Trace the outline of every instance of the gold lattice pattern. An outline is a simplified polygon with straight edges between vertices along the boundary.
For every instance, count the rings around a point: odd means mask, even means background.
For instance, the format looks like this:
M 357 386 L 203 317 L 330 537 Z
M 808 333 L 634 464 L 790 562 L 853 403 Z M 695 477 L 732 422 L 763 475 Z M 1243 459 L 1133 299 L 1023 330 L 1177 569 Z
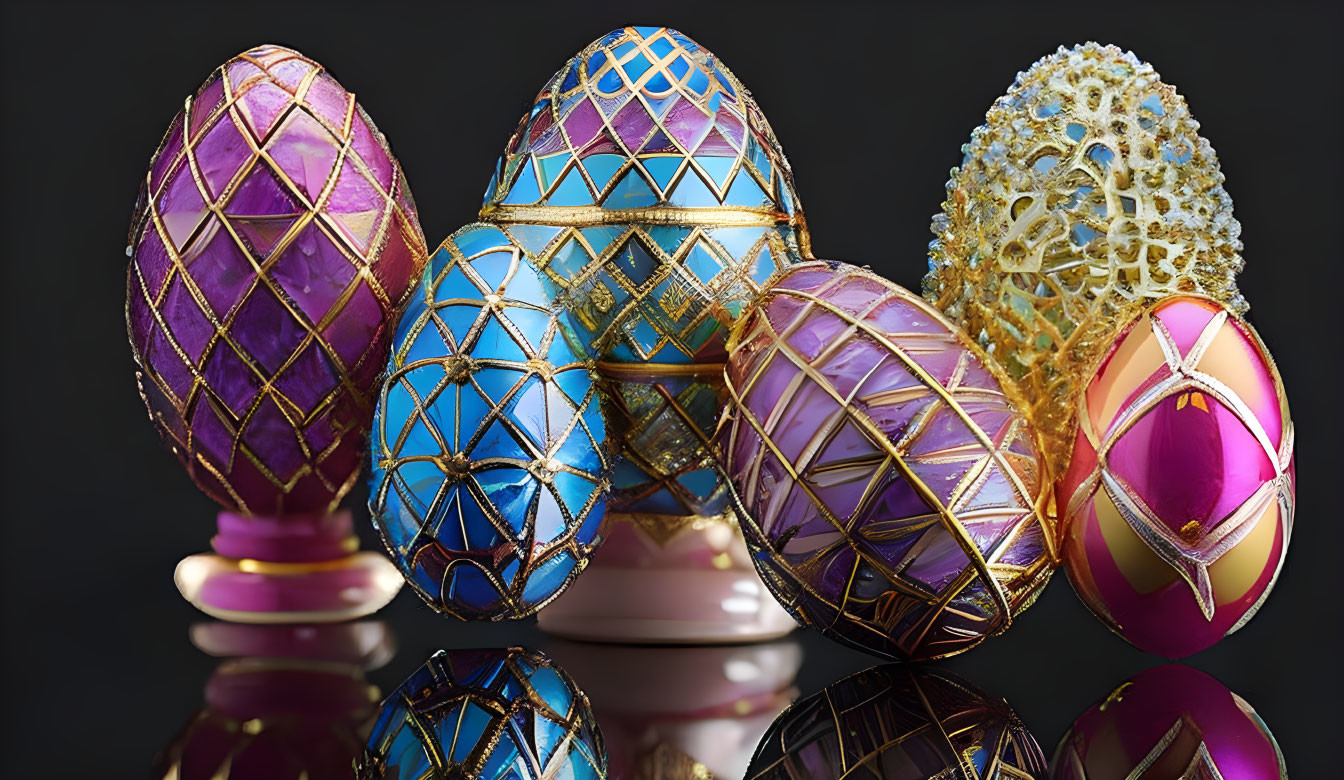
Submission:
M 251 50 L 227 62 L 189 99 L 169 129 L 147 174 L 130 236 L 127 318 L 144 396 L 152 416 L 199 486 L 226 506 L 247 512 L 274 513 L 333 509 L 359 476 L 364 432 L 372 413 L 371 386 L 386 357 L 388 329 L 426 258 L 424 241 L 403 175 L 385 140 L 355 101 L 320 65 L 291 50 L 269 46 Z
M 982 345 L 1021 385 L 1033 406 L 1034 422 L 1052 443 L 1056 462 L 1065 455 L 1079 383 L 1091 374 L 1115 329 L 1141 305 L 1176 292 L 1200 293 L 1224 302 L 1238 314 L 1247 309 L 1234 281 L 1242 266 L 1240 232 L 1214 151 L 1202 136 L 1182 97 L 1147 64 L 1115 47 L 1089 43 L 1045 57 L 1030 68 L 988 112 L 986 123 L 973 132 L 961 167 L 952 172 L 942 213 L 935 216 L 925 295 Z

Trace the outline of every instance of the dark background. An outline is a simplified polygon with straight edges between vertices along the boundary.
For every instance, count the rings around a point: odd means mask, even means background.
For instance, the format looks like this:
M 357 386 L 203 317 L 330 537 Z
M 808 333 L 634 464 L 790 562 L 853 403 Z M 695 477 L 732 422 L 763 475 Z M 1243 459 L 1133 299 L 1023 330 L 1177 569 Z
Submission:
M 1275 2 L 1258 8 L 1211 5 L 952 3 L 920 9 L 832 3 L 723 7 L 711 3 L 597 8 L 589 3 L 429 5 L 216 2 L 137 7 L 6 4 L 3 11 L 3 177 L 4 511 L 0 566 L 4 637 L 0 759 L 11 777 L 140 776 L 200 702 L 202 685 L 217 662 L 189 645 L 186 626 L 202 617 L 178 597 L 170 576 L 179 557 L 206 548 L 215 510 L 159 443 L 136 394 L 123 317 L 126 231 L 138 184 L 160 136 L 185 97 L 222 61 L 260 42 L 289 44 L 325 64 L 374 116 L 406 168 L 431 244 L 472 219 L 497 154 L 538 88 L 575 50 L 622 24 L 669 24 L 713 50 L 752 89 L 790 156 L 818 255 L 864 264 L 915 290 L 924 271 L 928 226 L 960 146 L 1015 75 L 1058 45 L 1094 39 L 1132 49 L 1181 90 L 1219 155 L 1243 230 L 1247 267 L 1239 282 L 1252 305 L 1251 318 L 1279 360 L 1298 426 L 1298 507 L 1295 540 L 1273 598 L 1243 631 L 1189 660 L 1252 702 L 1276 735 L 1295 778 L 1338 777 L 1341 636 L 1339 394 L 1341 263 L 1341 26 L 1330 10 Z M 945 665 L 1010 700 L 1048 753 L 1074 717 L 1126 677 L 1161 662 L 1114 637 L 1086 612 L 1061 575 L 1011 632 Z M 383 614 L 399 633 L 401 652 L 372 678 L 386 690 L 423 661 L 432 648 L 519 642 L 547 647 L 535 626 L 476 626 L 438 620 L 406 592 Z M 872 661 L 808 634 L 799 686 L 806 694 Z

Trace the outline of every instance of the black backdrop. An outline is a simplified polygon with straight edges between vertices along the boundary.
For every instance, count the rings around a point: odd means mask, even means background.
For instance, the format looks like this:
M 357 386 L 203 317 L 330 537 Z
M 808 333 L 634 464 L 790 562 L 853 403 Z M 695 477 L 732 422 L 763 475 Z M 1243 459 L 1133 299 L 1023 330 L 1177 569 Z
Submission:
M 132 8 L 9 2 L 3 9 L 4 269 L 3 587 L 3 760 L 11 777 L 140 776 L 201 699 L 201 687 L 214 663 L 187 643 L 186 626 L 199 616 L 177 597 L 169 576 L 178 557 L 204 548 L 213 527 L 213 509 L 159 444 L 136 395 L 123 321 L 124 238 L 138 182 L 159 137 L 182 100 L 218 63 L 258 42 L 285 43 L 326 64 L 374 117 L 406 168 L 431 245 L 472 218 L 496 157 L 534 92 L 573 52 L 612 27 L 628 23 L 673 25 L 716 52 L 754 92 L 791 158 L 818 255 L 864 264 L 913 289 L 924 272 L 928 225 L 961 145 L 1014 75 L 1057 46 L 1093 39 L 1131 48 L 1183 92 L 1220 157 L 1243 229 L 1248 267 L 1240 279 L 1255 323 L 1279 360 L 1298 424 L 1299 505 L 1293 546 L 1276 592 L 1248 628 L 1188 662 L 1215 675 L 1255 705 L 1278 737 L 1295 778 L 1338 776 L 1341 633 L 1338 486 L 1341 243 L 1340 24 L 1328 10 L 1278 2 L 1259 7 L 1109 4 L 946 3 L 920 9 L 832 3 L 738 6 L 490 2 L 415 6 L 373 3 L 178 3 Z M 1061 575 L 1011 632 L 947 664 L 1012 702 L 1049 753 L 1072 718 L 1125 677 L 1161 661 L 1124 645 L 1087 614 Z M 385 614 L 401 635 L 401 653 L 373 678 L 386 689 L 422 661 L 431 647 L 546 641 L 533 627 L 461 626 L 438 620 L 405 593 Z M 870 661 L 815 637 L 803 638 L 807 659 L 798 684 L 808 693 Z

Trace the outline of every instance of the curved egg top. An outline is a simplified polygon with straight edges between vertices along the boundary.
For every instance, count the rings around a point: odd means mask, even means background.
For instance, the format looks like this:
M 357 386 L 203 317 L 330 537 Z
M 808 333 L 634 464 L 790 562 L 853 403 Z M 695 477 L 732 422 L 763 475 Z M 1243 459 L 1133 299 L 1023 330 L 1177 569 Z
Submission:
M 284 47 L 262 45 L 221 65 L 175 117 L 147 173 L 129 239 L 127 322 L 143 395 L 155 423 L 201 489 L 230 509 L 257 515 L 333 510 L 358 477 L 372 404 L 368 394 L 386 359 L 389 328 L 427 255 L 406 180 L 386 141 L 354 99 L 318 63 Z
M 1216 157 L 1181 96 L 1147 64 L 1113 46 L 1088 43 L 1043 58 L 1028 69 L 992 108 L 964 148 L 963 164 L 952 172 L 942 213 L 935 215 L 925 296 L 983 346 L 1022 386 L 1034 422 L 1050 444 L 1051 466 L 1059 472 L 1067 454 L 1076 396 L 1111 342 L 1113 332 L 1141 305 L 1174 293 L 1198 293 L 1223 301 L 1237 314 L 1247 309 L 1234 281 L 1242 266 L 1240 232 Z

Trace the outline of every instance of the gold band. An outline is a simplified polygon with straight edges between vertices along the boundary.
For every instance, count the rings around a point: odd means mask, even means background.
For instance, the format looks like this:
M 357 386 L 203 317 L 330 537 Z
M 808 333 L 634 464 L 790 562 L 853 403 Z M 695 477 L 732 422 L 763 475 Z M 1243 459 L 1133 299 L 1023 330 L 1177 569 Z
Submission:
M 711 227 L 739 227 L 787 225 L 801 225 L 801 218 L 771 209 L 757 209 L 737 207 L 719 207 L 687 208 L 668 206 L 626 209 L 611 209 L 598 206 L 556 206 L 490 205 L 481 209 L 480 220 L 498 224 L 521 223 L 536 223 L 560 226 L 585 226 L 644 223 L 706 226 Z

